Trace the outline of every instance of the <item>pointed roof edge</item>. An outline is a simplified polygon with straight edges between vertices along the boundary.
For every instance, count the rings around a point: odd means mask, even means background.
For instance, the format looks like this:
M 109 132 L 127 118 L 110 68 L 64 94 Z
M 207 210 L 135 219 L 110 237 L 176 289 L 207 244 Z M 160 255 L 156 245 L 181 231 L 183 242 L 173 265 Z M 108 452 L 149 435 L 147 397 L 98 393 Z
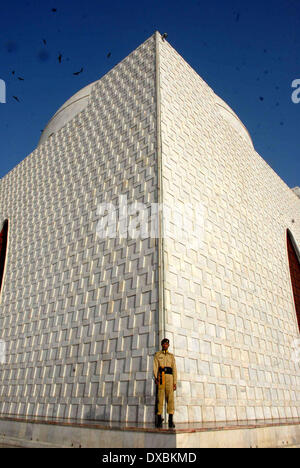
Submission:
M 108 74 L 112 72 L 113 70 L 145 44 L 154 37 L 156 41 L 158 33 L 161 37 L 160 31 L 156 31 L 148 37 L 145 41 L 140 44 L 121 60 L 97 80 L 87 85 L 79 90 L 64 102 L 50 119 L 47 123 L 40 137 L 37 147 L 47 141 L 49 137 L 50 137 L 71 120 L 87 106 L 89 102 L 89 99 L 93 86 L 104 78 Z

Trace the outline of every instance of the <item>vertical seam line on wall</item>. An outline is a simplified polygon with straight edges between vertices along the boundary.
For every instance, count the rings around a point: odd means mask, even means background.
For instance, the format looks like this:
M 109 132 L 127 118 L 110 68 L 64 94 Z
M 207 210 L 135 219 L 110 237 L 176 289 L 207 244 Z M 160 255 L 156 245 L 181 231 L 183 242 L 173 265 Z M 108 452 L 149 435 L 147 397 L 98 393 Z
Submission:
M 158 185 L 158 241 L 158 262 L 159 276 L 158 280 L 159 284 L 159 299 L 158 310 L 159 318 L 158 316 L 159 328 L 159 342 L 165 335 L 165 285 L 164 256 L 164 240 L 163 233 L 164 231 L 162 206 L 163 208 L 163 191 L 162 168 L 162 150 L 161 127 L 161 111 L 160 100 L 161 96 L 160 91 L 160 70 L 159 47 L 160 35 L 157 30 L 155 33 L 155 73 L 156 95 L 156 128 L 157 150 Z

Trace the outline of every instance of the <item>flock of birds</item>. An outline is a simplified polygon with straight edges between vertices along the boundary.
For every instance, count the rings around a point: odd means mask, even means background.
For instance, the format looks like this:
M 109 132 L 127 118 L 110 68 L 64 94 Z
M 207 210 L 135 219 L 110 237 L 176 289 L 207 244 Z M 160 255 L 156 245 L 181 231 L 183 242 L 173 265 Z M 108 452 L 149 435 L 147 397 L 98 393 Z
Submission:
M 63 54 L 59 53 L 57 57 L 58 63 L 62 65 L 63 59 Z M 77 76 L 83 73 L 84 69 L 82 66 L 79 71 L 72 72 L 74 76 Z M 237 22 L 239 22 L 240 18 L 240 14 L 239 12 L 235 12 L 234 14 L 236 23 Z M 45 51 L 45 57 L 43 53 L 41 53 L 40 60 L 44 60 L 48 58 L 48 55 Z M 20 103 L 20 99 L 18 96 L 14 95 L 12 96 L 14 100 Z M 168 35 L 169 34 L 165 33 L 161 35 L 162 39 L 163 40 L 167 39 Z M 44 46 L 47 47 L 47 41 L 44 37 L 42 40 Z M 24 81 L 24 78 L 21 76 L 17 76 L 18 81 Z M 52 8 L 50 12 L 55 13 L 57 12 L 57 8 Z M 259 95 L 259 99 L 261 102 L 264 101 L 264 97 Z M 111 52 L 107 52 L 107 58 L 108 60 L 111 56 Z M 14 69 L 11 73 L 15 76 L 16 72 Z M 276 107 L 278 107 L 280 103 L 276 102 Z M 264 53 L 268 53 L 266 49 L 264 49 Z M 266 69 L 265 74 L 269 73 Z M 239 70 L 239 67 L 236 67 L 236 70 Z M 70 60 L 67 57 L 66 61 Z M 208 45 L 205 42 L 204 45 Z M 283 125 L 282 121 L 280 124 Z
M 74 76 L 77 76 L 81 74 L 84 70 L 84 69 L 82 66 L 80 70 L 73 73 Z M 59 64 L 63 63 L 62 62 L 63 56 L 60 52 L 57 58 Z M 162 40 L 164 40 L 168 37 L 167 33 L 161 34 Z M 18 96 L 13 95 L 12 97 L 18 102 L 20 103 L 20 100 Z M 24 78 L 20 76 L 19 76 L 16 78 L 20 81 L 24 81 Z M 46 39 L 42 39 L 44 46 L 47 46 L 47 42 Z M 111 56 L 111 52 L 108 52 L 107 55 L 108 60 Z M 57 10 L 56 8 L 52 8 L 52 10 L 51 11 L 55 13 Z M 13 76 L 17 72 L 14 70 L 11 72 Z
M 57 58 L 59 64 L 62 64 L 63 58 L 62 52 L 61 54 L 60 52 Z M 77 76 L 81 74 L 84 70 L 84 69 L 82 66 L 80 70 L 73 73 L 74 76 Z M 14 96 L 12 96 L 14 100 L 20 103 L 21 101 L 18 96 L 12 95 Z M 47 43 L 46 39 L 42 39 L 42 41 L 45 47 L 47 47 Z M 24 81 L 24 78 L 20 76 L 16 76 L 19 81 Z M 57 8 L 53 8 L 50 10 L 54 13 L 58 12 L 57 11 Z M 107 55 L 108 60 L 111 56 L 111 52 L 108 52 Z M 15 69 L 11 71 L 12 75 L 15 75 L 16 73 Z

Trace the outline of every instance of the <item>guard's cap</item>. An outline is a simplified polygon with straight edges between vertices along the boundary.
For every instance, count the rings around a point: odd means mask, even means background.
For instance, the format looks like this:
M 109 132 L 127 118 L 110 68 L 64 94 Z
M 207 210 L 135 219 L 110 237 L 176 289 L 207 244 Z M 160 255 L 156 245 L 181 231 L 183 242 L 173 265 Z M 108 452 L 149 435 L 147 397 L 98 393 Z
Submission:
M 165 338 L 161 341 L 161 345 L 164 343 L 168 343 L 169 345 L 169 339 Z

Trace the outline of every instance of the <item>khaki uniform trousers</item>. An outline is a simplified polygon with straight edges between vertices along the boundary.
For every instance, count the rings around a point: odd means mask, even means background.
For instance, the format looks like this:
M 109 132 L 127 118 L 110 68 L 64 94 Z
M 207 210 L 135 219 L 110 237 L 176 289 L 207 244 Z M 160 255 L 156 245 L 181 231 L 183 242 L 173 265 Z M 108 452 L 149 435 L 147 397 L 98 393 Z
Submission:
M 167 407 L 167 413 L 170 414 L 174 414 L 175 409 L 174 406 L 174 384 L 173 375 L 169 374 L 165 374 L 164 378 L 166 383 L 162 384 L 158 383 L 158 410 L 157 415 L 161 415 L 163 411 L 164 400 L 166 397 Z

